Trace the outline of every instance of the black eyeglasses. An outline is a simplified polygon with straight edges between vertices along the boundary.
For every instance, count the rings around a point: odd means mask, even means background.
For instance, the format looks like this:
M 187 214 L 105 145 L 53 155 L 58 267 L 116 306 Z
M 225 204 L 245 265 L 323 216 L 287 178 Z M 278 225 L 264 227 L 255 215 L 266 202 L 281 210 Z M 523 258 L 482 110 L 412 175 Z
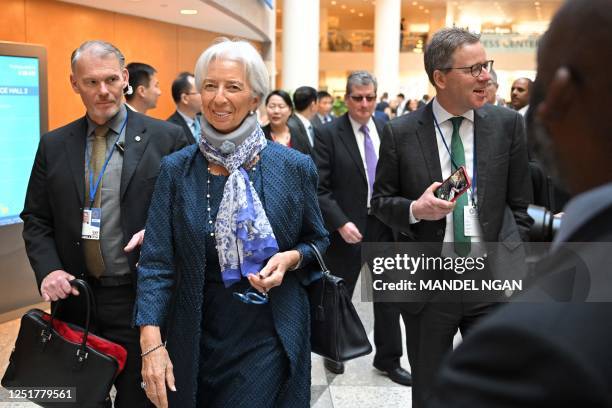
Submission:
M 483 68 L 486 69 L 487 72 L 491 72 L 493 65 L 494 61 L 493 60 L 489 60 L 482 63 L 478 63 L 468 67 L 454 67 L 442 68 L 439 70 L 449 70 L 456 69 L 467 70 L 469 69 L 471 74 L 473 77 L 477 77 L 481 75 Z
M 234 292 L 233 295 L 235 298 L 247 304 L 252 304 L 259 305 L 266 304 L 270 301 L 267 293 L 260 293 L 250 288 L 244 292 L 246 293 Z
M 376 97 L 376 95 L 372 96 L 372 95 L 365 96 L 359 95 L 349 95 L 350 98 L 355 102 L 360 102 L 364 99 L 369 102 L 375 101 Z

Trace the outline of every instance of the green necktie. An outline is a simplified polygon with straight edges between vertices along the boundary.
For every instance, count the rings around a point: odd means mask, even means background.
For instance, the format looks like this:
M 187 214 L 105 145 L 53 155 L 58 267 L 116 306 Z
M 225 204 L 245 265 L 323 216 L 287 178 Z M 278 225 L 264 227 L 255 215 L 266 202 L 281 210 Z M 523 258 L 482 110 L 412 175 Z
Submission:
M 456 205 L 453 211 L 454 247 L 456 255 L 465 256 L 469 254 L 471 246 L 471 238 L 464 235 L 464 208 L 468 203 L 467 194 L 462 194 L 456 201 Z M 451 162 L 451 174 L 457 170 L 453 168 L 453 162 L 457 167 L 465 166 L 465 154 L 463 144 L 460 137 L 459 130 L 463 117 L 454 117 L 450 119 L 453 126 L 453 130 L 451 142 L 451 155 L 453 160 Z

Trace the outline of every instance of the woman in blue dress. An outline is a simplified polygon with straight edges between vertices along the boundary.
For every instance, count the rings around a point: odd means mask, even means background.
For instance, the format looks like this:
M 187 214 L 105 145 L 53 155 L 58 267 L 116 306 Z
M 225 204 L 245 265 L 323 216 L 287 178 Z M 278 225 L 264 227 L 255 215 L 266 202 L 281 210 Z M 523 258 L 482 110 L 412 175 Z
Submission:
M 158 407 L 308 407 L 310 399 L 310 346 L 309 305 L 305 287 L 312 278 L 303 266 L 315 259 L 309 243 L 313 243 L 323 252 L 329 243 L 316 196 L 317 176 L 315 165 L 308 156 L 266 140 L 253 112 L 267 93 L 268 73 L 259 53 L 248 42 L 223 40 L 208 48 L 199 58 L 195 70 L 196 85 L 201 92 L 203 109 L 201 141 L 163 159 L 150 208 L 139 265 L 135 323 L 141 330 L 143 386 L 150 400 Z

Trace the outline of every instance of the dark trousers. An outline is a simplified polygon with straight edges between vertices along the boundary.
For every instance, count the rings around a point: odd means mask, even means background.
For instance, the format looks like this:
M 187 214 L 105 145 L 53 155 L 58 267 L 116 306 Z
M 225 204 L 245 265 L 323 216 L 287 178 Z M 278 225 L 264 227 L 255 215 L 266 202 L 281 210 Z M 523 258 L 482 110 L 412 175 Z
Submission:
M 453 339 L 458 329 L 464 338 L 478 321 L 493 311 L 497 304 L 493 303 L 457 302 L 437 302 L 433 300 L 426 303 L 422 310 L 415 314 L 402 309 L 401 314 L 405 324 L 407 333 L 406 340 L 408 355 L 411 367 L 413 384 L 412 389 L 413 408 L 423 408 L 431 394 L 432 387 L 445 356 L 452 351 Z M 400 308 L 403 304 L 397 304 Z
M 135 297 L 135 292 L 132 284 L 109 287 L 92 285 L 95 301 L 96 311 L 94 333 L 122 345 L 128 352 L 125 368 L 115 380 L 116 396 L 114 404 L 114 408 L 151 407 L 152 405 L 141 388 L 141 364 L 139 334 L 139 329 L 132 326 L 133 309 Z M 109 401 L 107 408 L 111 406 Z

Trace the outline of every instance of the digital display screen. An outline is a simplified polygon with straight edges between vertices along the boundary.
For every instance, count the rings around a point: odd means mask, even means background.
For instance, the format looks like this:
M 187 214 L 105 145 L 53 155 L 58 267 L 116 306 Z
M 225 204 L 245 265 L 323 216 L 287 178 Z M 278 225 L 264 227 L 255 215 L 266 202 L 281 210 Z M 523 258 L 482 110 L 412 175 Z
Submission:
M 23 208 L 27 186 L 40 136 L 41 129 L 39 79 L 39 58 L 0 55 L 0 225 L 10 224 L 20 222 L 19 215 Z

